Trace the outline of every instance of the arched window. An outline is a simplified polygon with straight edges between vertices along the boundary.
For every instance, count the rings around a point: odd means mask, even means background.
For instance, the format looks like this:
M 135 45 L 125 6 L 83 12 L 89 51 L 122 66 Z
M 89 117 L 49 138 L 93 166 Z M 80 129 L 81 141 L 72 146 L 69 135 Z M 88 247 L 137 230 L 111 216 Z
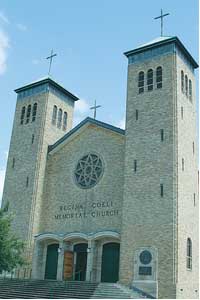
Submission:
M 31 105 L 28 105 L 26 117 L 26 124 L 29 123 L 30 119 L 31 111 Z
M 25 111 L 26 110 L 25 106 L 23 107 L 22 108 L 21 113 L 21 117 L 20 124 L 22 125 L 24 123 Z
M 66 131 L 67 127 L 67 112 L 64 112 L 63 119 L 63 131 Z
M 189 80 L 189 99 L 192 103 L 192 82 L 193 81 Z
M 162 88 L 162 68 L 160 65 L 158 68 L 157 66 L 156 73 L 156 80 L 157 88 Z
M 153 90 L 153 70 L 151 69 L 150 68 L 147 72 L 147 87 L 148 91 Z
M 185 76 L 185 93 L 188 98 L 188 78 L 186 74 Z
M 181 74 L 181 89 L 184 94 L 184 73 L 182 69 Z
M 139 71 L 138 78 L 138 85 L 139 91 L 138 89 L 139 94 L 144 92 L 144 73 L 142 70 L 140 73 Z
M 191 271 L 192 267 L 192 242 L 190 238 L 188 238 L 187 241 L 187 254 L 186 261 L 187 269 L 190 269 Z
M 56 124 L 57 114 L 57 107 L 55 104 L 53 108 L 52 120 L 52 124 L 55 125 Z
M 32 122 L 34 122 L 36 118 L 37 108 L 37 104 L 36 102 L 33 106 L 32 117 Z
M 57 127 L 60 128 L 61 128 L 62 118 L 62 109 L 59 109 L 58 114 L 58 118 Z

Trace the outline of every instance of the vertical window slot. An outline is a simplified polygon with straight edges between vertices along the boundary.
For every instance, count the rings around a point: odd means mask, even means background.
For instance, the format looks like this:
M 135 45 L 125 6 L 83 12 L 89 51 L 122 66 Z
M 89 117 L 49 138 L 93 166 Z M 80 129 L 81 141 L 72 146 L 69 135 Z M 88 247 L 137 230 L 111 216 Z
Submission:
M 138 117 L 139 113 L 137 109 L 135 113 L 136 115 L 136 120 L 138 120 Z
M 162 128 L 160 131 L 161 139 L 161 141 L 164 141 L 164 130 Z
M 138 171 L 137 170 L 137 160 L 134 160 L 134 172 Z
M 163 184 L 160 184 L 160 194 L 162 198 L 164 195 L 164 189 Z

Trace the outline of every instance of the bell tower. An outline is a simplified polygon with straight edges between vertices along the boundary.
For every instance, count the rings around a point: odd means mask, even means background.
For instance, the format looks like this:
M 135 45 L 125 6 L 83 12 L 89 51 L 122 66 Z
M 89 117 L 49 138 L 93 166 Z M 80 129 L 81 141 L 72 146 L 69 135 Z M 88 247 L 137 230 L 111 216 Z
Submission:
M 54 143 L 71 129 L 73 120 L 74 102 L 79 99 L 49 77 L 45 78 L 29 84 L 15 90 L 17 94 L 17 101 L 13 127 L 8 159 L 3 196 L 3 206 L 9 203 L 9 211 L 13 216 L 13 220 L 12 224 L 15 232 L 19 237 L 26 241 L 31 252 L 33 236 L 37 233 L 40 215 L 40 209 L 42 202 L 42 196 L 48 146 Z
M 141 289 L 158 298 L 197 298 L 198 282 L 198 168 L 197 160 L 198 154 L 196 119 L 195 81 L 194 71 L 198 65 L 184 46 L 177 37 L 161 37 L 126 53 L 128 61 L 127 105 L 126 124 L 125 161 L 123 210 L 120 266 L 120 281 L 131 285 L 136 288 Z M 189 240 L 192 245 L 188 251 Z

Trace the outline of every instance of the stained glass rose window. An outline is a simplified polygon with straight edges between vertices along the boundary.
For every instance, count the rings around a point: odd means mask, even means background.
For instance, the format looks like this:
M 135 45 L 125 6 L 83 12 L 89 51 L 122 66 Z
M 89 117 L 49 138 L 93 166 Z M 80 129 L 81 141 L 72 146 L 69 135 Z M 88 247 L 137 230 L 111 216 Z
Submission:
M 96 185 L 100 179 L 103 173 L 103 163 L 101 159 L 97 154 L 91 153 L 82 157 L 78 162 L 75 171 L 75 178 L 77 185 L 85 189 L 90 188 Z

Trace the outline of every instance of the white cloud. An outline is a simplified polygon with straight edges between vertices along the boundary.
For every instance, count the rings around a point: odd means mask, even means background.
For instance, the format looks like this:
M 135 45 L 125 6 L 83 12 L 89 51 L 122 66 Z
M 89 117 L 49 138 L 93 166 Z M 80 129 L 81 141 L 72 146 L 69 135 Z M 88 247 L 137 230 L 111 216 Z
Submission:
M 124 129 L 125 129 L 125 117 L 123 117 L 117 124 L 116 126 L 121 128 Z
M 4 23 L 9 24 L 11 23 L 9 21 L 5 14 L 1 11 L 0 12 L 0 21 L 1 19 Z
M 82 99 L 78 100 L 75 104 L 75 113 L 82 114 L 84 114 L 90 111 L 89 110 L 90 107 L 86 100 Z
M 1 207 L 1 203 L 3 191 L 4 182 L 6 169 L 5 171 L 5 169 L 1 169 L 3 170 L 0 170 L 0 205 Z
M 89 103 L 85 100 L 83 99 L 78 100 L 75 104 L 74 117 L 74 123 L 73 125 L 75 126 L 88 116 L 90 112 L 90 107 Z
M 27 31 L 27 26 L 23 24 L 19 23 L 16 25 L 19 30 L 22 31 Z
M 0 75 L 2 75 L 6 70 L 7 64 L 6 66 L 7 56 L 7 51 L 9 47 L 9 39 L 7 35 L 1 30 L 0 31 Z

